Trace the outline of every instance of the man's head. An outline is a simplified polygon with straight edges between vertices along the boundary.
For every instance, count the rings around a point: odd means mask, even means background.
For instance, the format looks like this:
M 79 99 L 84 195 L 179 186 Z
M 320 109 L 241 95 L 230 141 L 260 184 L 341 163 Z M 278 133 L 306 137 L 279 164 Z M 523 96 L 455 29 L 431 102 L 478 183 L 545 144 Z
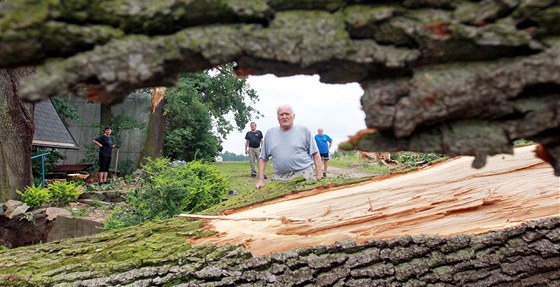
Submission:
M 255 122 L 251 122 L 250 125 L 251 131 L 255 132 L 254 131 L 256 130 L 256 126 L 257 126 Z
M 322 128 L 319 128 L 317 132 L 318 132 L 319 135 L 322 135 L 324 131 L 323 130 Z
M 112 131 L 112 130 L 110 126 L 106 126 L 108 127 L 105 127 L 104 132 L 105 135 L 110 135 Z
M 277 108 L 277 115 L 278 121 L 282 130 L 286 130 L 290 129 L 293 125 L 295 115 L 291 106 L 289 105 L 282 105 Z

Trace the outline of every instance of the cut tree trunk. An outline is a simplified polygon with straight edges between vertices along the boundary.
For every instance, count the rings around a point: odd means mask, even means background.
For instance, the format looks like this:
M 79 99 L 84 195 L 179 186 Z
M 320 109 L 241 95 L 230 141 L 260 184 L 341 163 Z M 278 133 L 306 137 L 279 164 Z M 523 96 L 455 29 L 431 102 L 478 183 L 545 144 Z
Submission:
M 298 197 L 289 196 L 279 201 L 225 216 L 206 217 L 206 227 L 199 221 L 192 221 L 182 217 L 60 242 L 18 248 L 0 252 L 0 285 L 9 286 L 362 286 L 560 286 L 560 204 L 557 178 L 552 175 L 549 166 L 529 155 L 532 147 L 518 149 L 516 157 L 492 157 L 484 170 L 467 169 L 469 159 L 458 159 L 421 171 L 348 188 L 311 192 Z M 213 235 L 208 229 L 211 225 L 219 232 Z
M 208 219 L 208 224 L 220 235 L 202 239 L 198 242 L 221 244 L 242 244 L 254 254 L 266 254 L 321 244 L 332 244 L 337 241 L 350 239 L 359 242 L 375 239 L 391 239 L 399 235 L 429 235 L 448 236 L 462 234 L 475 234 L 515 226 L 527 221 L 552 216 L 560 216 L 560 182 L 551 172 L 552 168 L 534 155 L 535 145 L 515 149 L 515 156 L 509 155 L 491 157 L 486 167 L 479 170 L 470 168 L 471 157 L 459 157 L 419 171 L 359 184 L 352 187 L 343 187 L 318 194 L 314 191 L 300 193 L 260 206 L 254 206 L 223 217 Z
M 31 166 L 32 144 L 34 130 L 33 113 L 33 104 L 22 102 L 18 96 L 20 85 L 20 80 L 34 71 L 30 68 L 22 68 L 14 70 L 8 70 L 0 69 L 0 202 L 4 202 L 9 199 L 16 199 L 20 196 L 16 193 L 16 190 L 23 191 L 25 187 L 32 184 Z
M 140 156 L 140 160 L 138 162 L 138 168 L 144 163 L 147 158 L 154 158 L 162 156 L 163 152 L 163 148 L 167 126 L 167 117 L 164 112 L 167 101 L 165 96 L 166 88 L 152 88 L 152 112 L 150 113 L 147 131 L 143 149 Z

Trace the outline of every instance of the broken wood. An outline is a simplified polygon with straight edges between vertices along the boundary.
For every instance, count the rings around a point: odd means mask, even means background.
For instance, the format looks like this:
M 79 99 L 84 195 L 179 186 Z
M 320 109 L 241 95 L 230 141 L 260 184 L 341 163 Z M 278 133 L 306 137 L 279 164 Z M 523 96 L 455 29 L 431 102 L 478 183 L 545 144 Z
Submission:
M 558 178 L 553 175 L 552 168 L 534 155 L 535 145 L 515 149 L 515 156 L 509 155 L 492 156 L 485 168 L 478 170 L 470 168 L 471 157 L 459 157 L 414 172 L 356 186 L 325 192 L 307 197 L 303 196 L 253 208 L 225 216 L 209 219 L 208 224 L 221 236 L 200 239 L 200 242 L 222 244 L 243 244 L 254 254 L 266 254 L 319 244 L 331 244 L 337 241 L 350 239 L 359 242 L 378 239 L 388 240 L 400 235 L 416 235 L 425 234 L 443 236 L 463 234 L 476 234 L 516 226 L 530 220 L 560 215 L 560 184 Z M 275 218 L 288 217 L 302 219 L 294 222 L 280 223 L 276 220 L 261 221 L 247 220 L 262 217 Z

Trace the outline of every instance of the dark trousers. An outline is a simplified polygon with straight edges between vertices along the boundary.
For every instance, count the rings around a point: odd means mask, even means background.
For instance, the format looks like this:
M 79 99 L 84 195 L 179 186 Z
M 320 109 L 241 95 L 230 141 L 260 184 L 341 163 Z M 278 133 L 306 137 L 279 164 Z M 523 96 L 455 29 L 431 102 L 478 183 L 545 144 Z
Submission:
M 99 172 L 108 172 L 112 157 L 110 156 L 105 156 L 100 154 L 99 157 Z

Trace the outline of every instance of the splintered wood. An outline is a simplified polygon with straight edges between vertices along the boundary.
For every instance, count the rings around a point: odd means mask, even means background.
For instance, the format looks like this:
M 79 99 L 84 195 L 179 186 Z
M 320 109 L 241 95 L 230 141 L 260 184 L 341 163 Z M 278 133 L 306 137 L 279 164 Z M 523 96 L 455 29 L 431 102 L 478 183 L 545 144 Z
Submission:
M 229 215 L 206 219 L 208 226 L 218 232 L 216 236 L 199 239 L 195 243 L 242 244 L 254 254 L 267 254 L 301 247 L 331 244 L 337 241 L 349 239 L 359 242 L 376 239 L 389 239 L 401 235 L 417 235 L 421 234 L 445 236 L 460 234 L 476 234 L 517 225 L 530 220 L 553 216 L 560 216 L 560 179 L 554 176 L 552 167 L 534 155 L 535 145 L 515 149 L 515 155 L 500 155 L 489 158 L 486 167 L 474 170 L 471 166 L 474 157 L 459 157 L 435 166 L 415 172 L 341 189 L 329 190 L 322 193 L 309 192 L 310 196 L 286 199 L 244 210 Z

